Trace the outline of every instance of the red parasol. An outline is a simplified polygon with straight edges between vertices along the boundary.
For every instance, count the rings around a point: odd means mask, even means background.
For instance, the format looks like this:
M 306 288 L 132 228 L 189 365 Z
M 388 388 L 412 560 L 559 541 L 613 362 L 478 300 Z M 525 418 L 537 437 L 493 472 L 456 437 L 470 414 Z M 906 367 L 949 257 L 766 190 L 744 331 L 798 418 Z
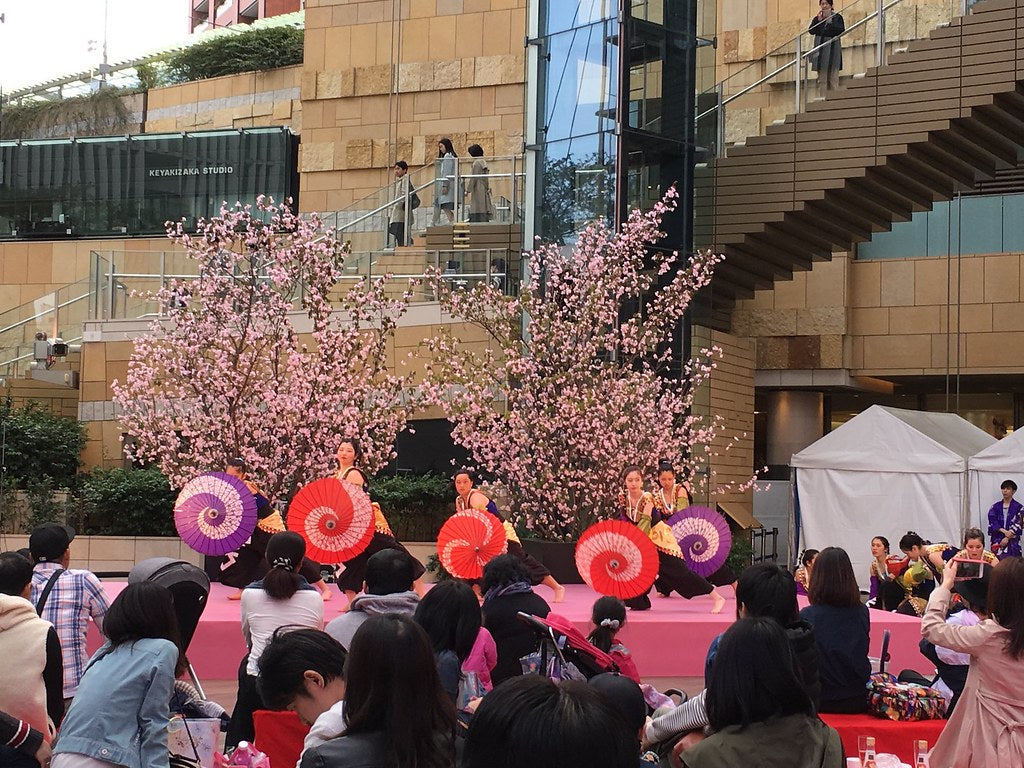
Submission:
M 617 520 L 606 520 L 594 524 L 583 533 L 577 544 L 575 558 L 577 568 L 584 581 L 599 594 L 628 599 L 645 594 L 655 581 L 659 568 L 659 560 L 656 548 L 647 535 L 633 524 Z
M 455 513 L 445 523 L 438 534 L 437 545 L 440 560 L 445 569 L 454 576 L 465 579 L 479 579 L 482 575 L 484 565 L 494 557 L 507 551 L 507 541 L 504 529 L 500 521 L 489 513 L 479 510 L 471 509 Z
M 300 533 L 307 542 L 307 558 L 323 563 L 340 563 L 354 558 L 366 549 L 374 534 L 374 516 L 369 497 L 359 486 L 332 478 L 324 478 L 308 484 L 299 490 L 288 506 L 287 525 L 290 530 Z

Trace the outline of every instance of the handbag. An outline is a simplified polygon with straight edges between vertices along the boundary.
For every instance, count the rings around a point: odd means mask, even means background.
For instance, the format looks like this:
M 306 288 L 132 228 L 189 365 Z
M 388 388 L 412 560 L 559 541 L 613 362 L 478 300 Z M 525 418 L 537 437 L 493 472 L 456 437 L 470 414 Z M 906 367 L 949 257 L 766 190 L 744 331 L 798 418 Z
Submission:
M 414 190 L 409 197 L 409 202 L 410 210 L 414 210 L 420 207 L 421 203 L 420 197 L 418 195 Z
M 868 697 L 869 711 L 876 716 L 896 721 L 907 721 L 943 719 L 946 713 L 946 701 L 939 691 L 930 687 L 899 682 L 891 673 L 881 672 L 870 675 L 868 686 Z
M 473 671 L 464 671 L 460 678 L 456 704 L 458 710 L 465 710 L 469 705 L 472 700 L 481 698 L 486 694 L 486 690 L 483 685 L 477 672 Z

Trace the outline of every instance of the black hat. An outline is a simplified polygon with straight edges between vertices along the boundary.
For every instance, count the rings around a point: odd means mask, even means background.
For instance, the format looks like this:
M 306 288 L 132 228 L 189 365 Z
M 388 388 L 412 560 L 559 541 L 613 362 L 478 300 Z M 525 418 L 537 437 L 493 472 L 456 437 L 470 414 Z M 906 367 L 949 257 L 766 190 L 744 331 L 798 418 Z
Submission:
M 59 561 L 76 535 L 75 530 L 70 526 L 57 523 L 46 523 L 33 528 L 29 540 L 29 549 L 35 562 L 54 562 Z
M 978 578 L 966 579 L 955 583 L 953 587 L 952 591 L 958 594 L 968 603 L 973 607 L 987 613 L 987 595 L 989 583 L 989 574 L 986 572 L 983 576 Z M 986 571 L 990 569 L 986 566 Z

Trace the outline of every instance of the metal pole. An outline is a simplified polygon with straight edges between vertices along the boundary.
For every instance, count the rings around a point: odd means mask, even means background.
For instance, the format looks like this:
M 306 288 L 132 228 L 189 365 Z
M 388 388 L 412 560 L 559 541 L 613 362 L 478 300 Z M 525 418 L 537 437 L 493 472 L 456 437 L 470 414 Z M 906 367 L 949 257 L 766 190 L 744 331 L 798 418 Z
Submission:
M 802 78 L 803 74 L 802 47 L 802 34 L 796 37 L 796 56 L 794 65 L 795 69 L 795 101 L 794 114 L 801 113 Z
M 876 0 L 877 28 L 878 32 L 877 37 L 877 58 L 876 65 L 881 68 L 885 63 L 885 31 L 884 8 L 884 0 Z
M 108 274 L 108 312 L 105 319 L 114 319 L 116 305 L 115 290 L 115 270 L 112 255 L 111 259 L 110 270 Z
M 160 253 L 160 276 L 161 290 L 166 287 L 166 252 L 162 251 Z M 164 303 L 160 299 L 158 309 L 158 316 L 162 317 L 164 313 Z
M 724 81 L 720 81 L 716 86 L 717 94 L 717 124 L 716 129 L 717 139 L 716 156 L 721 158 L 725 156 L 725 136 L 726 136 L 725 123 Z

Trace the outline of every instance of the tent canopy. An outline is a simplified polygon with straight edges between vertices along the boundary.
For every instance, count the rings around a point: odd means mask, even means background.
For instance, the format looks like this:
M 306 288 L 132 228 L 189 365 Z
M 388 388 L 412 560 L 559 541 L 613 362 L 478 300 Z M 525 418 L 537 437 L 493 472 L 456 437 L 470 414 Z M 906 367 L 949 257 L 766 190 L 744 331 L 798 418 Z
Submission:
M 955 414 L 922 412 L 874 405 L 792 457 L 791 466 L 803 469 L 836 469 L 873 472 L 927 473 L 965 472 L 969 458 L 996 442 L 993 437 Z
M 973 470 L 1024 475 L 1024 429 L 1014 431 L 972 456 L 969 461 L 969 468 Z
M 957 415 L 911 411 L 875 405 L 793 456 L 796 508 L 793 528 L 799 535 L 799 548 L 835 546 L 844 548 L 850 556 L 860 587 L 867 588 L 870 538 L 879 534 L 888 538 L 895 552 L 899 538 L 910 529 L 933 541 L 957 540 L 968 523 L 967 468 L 969 458 L 994 443 L 995 439 Z
M 1001 501 L 1000 486 L 1003 481 L 1009 479 L 1014 481 L 1020 488 L 1024 489 L 1024 428 L 1009 434 L 981 451 L 969 459 L 970 514 L 972 523 L 987 532 L 987 512 L 990 506 Z M 1018 500 L 1024 498 L 1018 492 Z

